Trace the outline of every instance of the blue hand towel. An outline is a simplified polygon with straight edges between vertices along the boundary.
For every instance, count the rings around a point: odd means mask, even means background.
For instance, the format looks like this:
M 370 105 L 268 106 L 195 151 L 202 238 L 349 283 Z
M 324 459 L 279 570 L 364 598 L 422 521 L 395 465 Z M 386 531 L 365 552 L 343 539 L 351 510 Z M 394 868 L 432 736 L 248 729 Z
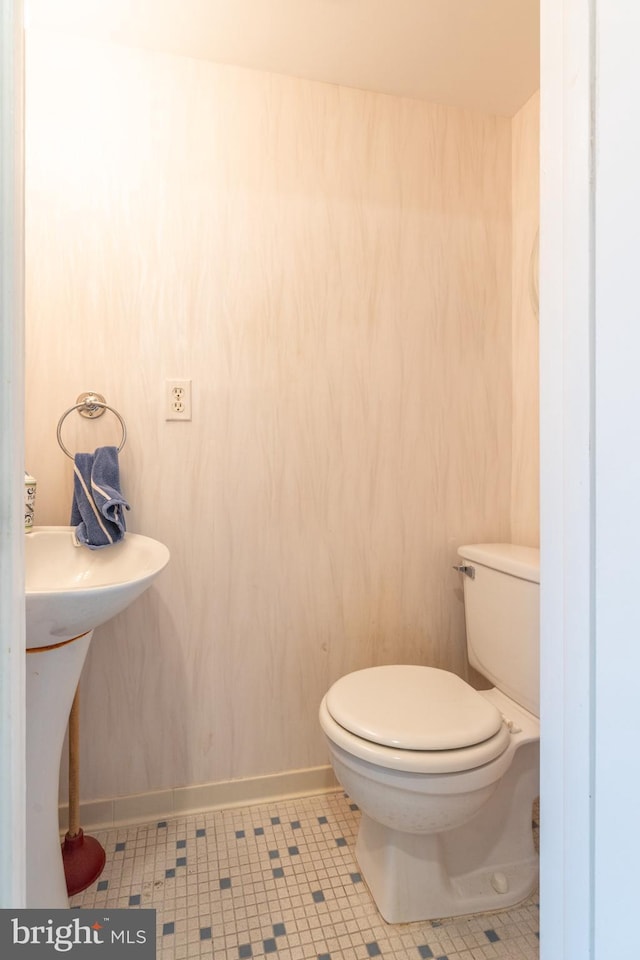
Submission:
M 112 446 L 97 448 L 94 454 L 77 453 L 74 458 L 74 494 L 70 524 L 76 527 L 76 540 L 92 549 L 98 549 L 117 542 L 123 538 L 126 528 L 123 508 L 130 509 L 120 490 L 118 455 L 117 447 Z

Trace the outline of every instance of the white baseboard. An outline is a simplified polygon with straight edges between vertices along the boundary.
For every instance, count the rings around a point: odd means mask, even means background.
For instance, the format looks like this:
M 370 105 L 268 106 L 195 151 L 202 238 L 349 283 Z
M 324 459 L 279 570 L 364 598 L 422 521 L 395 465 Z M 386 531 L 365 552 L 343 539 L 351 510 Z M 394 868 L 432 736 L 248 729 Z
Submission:
M 330 765 L 263 776 L 175 788 L 104 800 L 89 801 L 80 805 L 80 820 L 83 830 L 102 828 L 152 821 L 207 811 L 261 803 L 341 790 Z M 63 834 L 67 831 L 68 809 L 67 804 L 59 806 L 60 829 Z

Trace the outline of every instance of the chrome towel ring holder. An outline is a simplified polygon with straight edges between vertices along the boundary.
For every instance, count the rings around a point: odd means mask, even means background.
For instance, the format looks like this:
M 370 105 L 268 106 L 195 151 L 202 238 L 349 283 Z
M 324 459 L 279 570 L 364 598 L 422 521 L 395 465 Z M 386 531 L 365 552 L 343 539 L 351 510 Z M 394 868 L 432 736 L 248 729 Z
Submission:
M 80 394 L 77 398 L 76 404 L 65 411 L 60 418 L 57 425 L 57 441 L 62 450 L 71 460 L 75 457 L 65 446 L 62 439 L 62 425 L 67 416 L 74 411 L 78 411 L 81 416 L 92 419 L 101 417 L 107 409 L 118 419 L 122 429 L 122 436 L 120 444 L 117 449 L 119 453 L 126 443 L 127 431 L 125 421 L 118 411 L 106 403 L 104 396 L 95 392 L 86 392 Z

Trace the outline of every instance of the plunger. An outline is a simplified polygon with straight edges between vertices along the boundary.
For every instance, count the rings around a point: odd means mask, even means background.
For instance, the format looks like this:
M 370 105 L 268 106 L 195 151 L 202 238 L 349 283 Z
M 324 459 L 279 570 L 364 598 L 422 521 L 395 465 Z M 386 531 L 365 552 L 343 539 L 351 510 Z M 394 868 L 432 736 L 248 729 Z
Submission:
M 106 858 L 105 852 L 98 840 L 90 836 L 85 836 L 80 824 L 79 809 L 79 686 L 76 690 L 69 718 L 69 735 L 68 739 L 69 755 L 69 815 L 68 830 L 61 848 L 68 895 L 72 896 L 86 889 L 98 878 L 104 869 Z

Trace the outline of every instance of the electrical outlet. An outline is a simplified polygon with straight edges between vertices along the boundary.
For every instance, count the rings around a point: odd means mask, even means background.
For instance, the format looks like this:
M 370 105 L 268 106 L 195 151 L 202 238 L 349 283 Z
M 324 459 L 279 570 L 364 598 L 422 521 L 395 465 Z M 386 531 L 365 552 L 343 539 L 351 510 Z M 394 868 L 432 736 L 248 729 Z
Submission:
M 165 420 L 191 420 L 191 380 L 165 380 Z

